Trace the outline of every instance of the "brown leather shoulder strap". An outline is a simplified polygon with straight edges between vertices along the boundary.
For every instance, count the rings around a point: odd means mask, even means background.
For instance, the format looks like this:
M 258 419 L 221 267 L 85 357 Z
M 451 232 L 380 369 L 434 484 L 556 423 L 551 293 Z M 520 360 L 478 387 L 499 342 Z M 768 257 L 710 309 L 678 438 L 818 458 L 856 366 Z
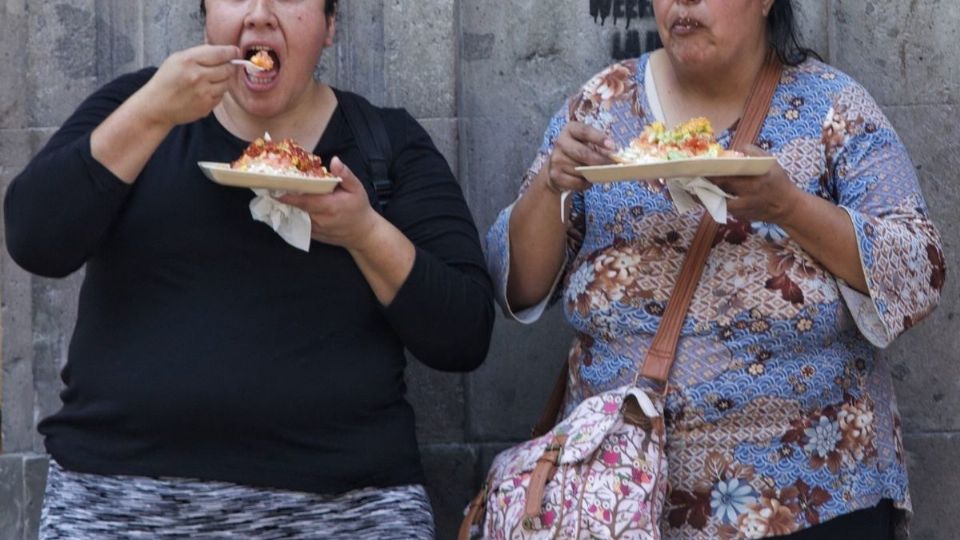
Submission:
M 675 357 L 678 340 L 693 294 L 697 287 L 719 225 L 705 212 L 683 264 L 675 288 L 670 297 L 664 314 L 638 376 L 649 378 L 665 384 Z M 766 117 L 781 74 L 781 65 L 775 53 L 771 50 L 755 81 L 731 145 L 733 149 L 741 148 L 755 141 Z
M 457 540 L 470 540 L 471 536 L 471 528 L 476 525 L 480 526 L 481 516 L 485 508 L 485 500 L 487 493 L 487 489 L 481 489 L 477 495 L 468 506 L 468 510 L 462 522 L 458 533 Z
M 782 66 L 775 51 L 771 49 L 768 53 L 766 60 L 756 78 L 742 116 L 738 123 L 736 132 L 730 146 L 733 149 L 739 149 L 756 141 L 771 107 L 772 100 L 778 86 L 782 72 Z
M 637 377 L 645 377 L 665 384 L 675 356 L 679 335 L 693 294 L 696 289 L 718 228 L 717 224 L 706 212 L 699 224 L 696 234 L 688 251 L 675 287 L 668 301 L 667 307 Z

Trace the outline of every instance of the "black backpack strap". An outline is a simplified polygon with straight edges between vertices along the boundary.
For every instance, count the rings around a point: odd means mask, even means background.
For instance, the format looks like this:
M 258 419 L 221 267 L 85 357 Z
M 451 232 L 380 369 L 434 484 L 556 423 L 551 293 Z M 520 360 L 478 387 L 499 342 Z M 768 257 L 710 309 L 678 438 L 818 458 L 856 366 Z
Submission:
M 338 102 L 364 159 L 368 175 L 373 185 L 380 212 L 384 211 L 392 195 L 393 183 L 388 174 L 392 153 L 389 137 L 379 112 L 369 101 L 359 95 L 349 92 L 336 92 Z

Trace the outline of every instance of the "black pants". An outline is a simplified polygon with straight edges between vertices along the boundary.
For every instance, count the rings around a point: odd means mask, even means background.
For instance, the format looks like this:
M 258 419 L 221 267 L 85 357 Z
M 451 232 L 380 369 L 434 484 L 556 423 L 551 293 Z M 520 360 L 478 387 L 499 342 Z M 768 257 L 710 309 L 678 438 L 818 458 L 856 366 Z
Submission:
M 878 506 L 853 512 L 827 521 L 794 534 L 782 537 L 785 540 L 892 540 L 894 530 L 893 523 L 895 511 L 890 500 L 884 499 Z

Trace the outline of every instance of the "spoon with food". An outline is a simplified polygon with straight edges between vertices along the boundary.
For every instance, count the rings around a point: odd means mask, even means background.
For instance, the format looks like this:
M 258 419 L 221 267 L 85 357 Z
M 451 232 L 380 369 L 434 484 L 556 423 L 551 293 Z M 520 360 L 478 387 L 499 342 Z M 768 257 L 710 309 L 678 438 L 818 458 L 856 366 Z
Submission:
M 232 64 L 244 66 L 248 73 L 251 73 L 271 70 L 274 66 L 273 60 L 267 52 L 263 50 L 260 50 L 248 60 L 244 59 L 234 59 L 230 61 Z

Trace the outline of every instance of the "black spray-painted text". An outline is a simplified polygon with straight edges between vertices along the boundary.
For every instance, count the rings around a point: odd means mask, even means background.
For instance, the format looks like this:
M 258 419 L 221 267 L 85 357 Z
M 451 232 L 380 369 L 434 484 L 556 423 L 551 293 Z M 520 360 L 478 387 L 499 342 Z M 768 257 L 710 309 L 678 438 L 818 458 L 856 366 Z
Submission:
M 602 25 L 611 17 L 614 27 L 621 20 L 625 21 L 625 33 L 616 30 L 612 35 L 611 57 L 617 61 L 640 56 L 643 52 L 653 50 L 662 46 L 657 31 L 647 31 L 643 33 L 635 29 L 629 29 L 632 21 L 654 17 L 653 8 L 650 0 L 590 0 L 590 14 L 596 22 Z
M 615 26 L 619 20 L 624 20 L 628 29 L 632 21 L 653 16 L 653 9 L 650 0 L 590 0 L 590 13 L 594 20 L 601 24 L 605 23 L 607 18 L 611 17 Z

